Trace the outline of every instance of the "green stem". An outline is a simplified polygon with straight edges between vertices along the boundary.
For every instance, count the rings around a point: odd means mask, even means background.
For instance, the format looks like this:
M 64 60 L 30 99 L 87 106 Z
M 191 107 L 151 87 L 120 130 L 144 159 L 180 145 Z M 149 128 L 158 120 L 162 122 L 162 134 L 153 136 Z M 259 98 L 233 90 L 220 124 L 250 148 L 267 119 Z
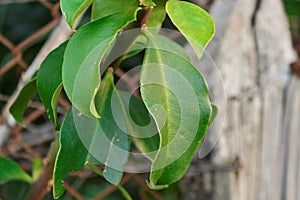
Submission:
M 132 200 L 132 197 L 130 195 L 123 186 L 119 185 L 116 185 L 116 187 L 121 193 L 126 200 Z M 98 168 L 98 167 L 91 163 L 87 163 L 86 166 L 93 171 L 102 177 L 105 178 L 102 170 Z
M 102 177 L 104 177 L 103 171 L 98 168 L 98 167 L 91 163 L 87 163 L 86 166 L 93 171 Z

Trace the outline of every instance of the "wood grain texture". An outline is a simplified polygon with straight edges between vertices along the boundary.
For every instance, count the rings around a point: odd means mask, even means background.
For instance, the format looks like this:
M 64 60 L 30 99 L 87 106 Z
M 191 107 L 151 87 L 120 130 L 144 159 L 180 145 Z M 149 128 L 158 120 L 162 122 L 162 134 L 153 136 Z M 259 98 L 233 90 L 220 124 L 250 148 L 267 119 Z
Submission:
M 300 80 L 295 77 L 293 77 L 290 82 L 287 88 L 285 106 L 284 119 L 283 130 L 285 138 L 284 165 L 284 181 L 282 184 L 286 186 L 283 189 L 282 199 L 291 200 L 298 200 L 300 195 L 300 149 L 299 145 L 300 141 L 300 106 Z
M 222 134 L 213 151 L 205 160 L 194 161 L 183 181 L 185 185 L 192 181 L 195 189 L 197 184 L 196 178 L 191 179 L 191 171 L 195 171 L 195 166 L 209 163 L 212 166 L 232 166 L 230 171 L 222 168 L 213 168 L 209 171 L 197 173 L 200 178 L 197 190 L 187 187 L 182 187 L 183 193 L 188 193 L 186 199 L 240 200 L 264 200 L 299 199 L 300 161 L 300 137 L 299 133 L 300 123 L 300 81 L 289 74 L 289 64 L 295 60 L 295 55 L 292 48 L 287 18 L 280 0 L 233 0 L 227 1 L 215 0 L 210 12 L 216 23 L 216 35 L 207 50 L 218 67 L 222 76 L 227 97 L 226 118 Z M 211 89 L 216 89 L 214 84 L 216 71 L 207 69 L 203 72 L 208 80 Z M 214 101 L 218 105 L 221 98 L 215 93 Z M 205 57 L 202 61 L 202 66 L 208 65 L 209 61 Z M 214 137 L 215 130 L 211 128 L 209 136 Z M 205 177 L 209 172 L 210 178 L 205 182 Z

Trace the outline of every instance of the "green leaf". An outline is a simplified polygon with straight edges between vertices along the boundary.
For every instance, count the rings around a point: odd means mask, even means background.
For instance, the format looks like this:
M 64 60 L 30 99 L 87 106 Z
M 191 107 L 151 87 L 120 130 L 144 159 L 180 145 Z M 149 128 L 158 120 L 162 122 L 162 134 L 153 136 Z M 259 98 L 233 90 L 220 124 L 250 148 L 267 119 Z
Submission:
M 103 132 L 110 142 L 101 145 L 101 153 L 95 154 L 91 154 L 99 160 L 104 160 L 106 165 L 103 175 L 108 181 L 115 185 L 119 183 L 123 175 L 123 170 L 130 152 L 130 141 L 129 135 L 139 140 L 139 147 L 144 148 L 142 152 L 150 158 L 155 156 L 156 152 L 152 152 L 158 149 L 159 140 L 155 122 L 150 116 L 142 101 L 131 95 L 130 93 L 116 90 L 114 83 L 113 75 L 109 70 L 103 79 L 101 87 L 96 99 L 97 107 L 102 117 L 98 120 Z M 98 141 L 99 136 L 94 136 L 93 141 Z M 99 143 L 96 142 L 94 146 L 99 148 Z M 148 138 L 149 135 L 153 137 Z M 110 166 L 114 167 L 115 169 L 111 168 Z
M 215 27 L 214 22 L 210 15 L 204 10 L 200 7 L 194 4 L 187 2 L 175 0 L 169 0 L 166 5 L 166 10 L 171 20 L 174 24 L 179 30 L 187 39 L 190 43 L 194 49 L 200 60 L 202 53 L 204 49 L 212 38 L 215 32 Z
M 156 6 L 156 4 L 151 0 L 140 0 L 140 3 L 144 6 L 150 7 L 151 6 Z
M 130 132 L 131 125 L 130 122 L 126 121 L 127 116 L 123 109 L 124 107 L 122 100 L 119 94 L 116 90 L 114 86 L 114 80 L 112 72 L 108 71 L 103 79 L 101 87 L 99 92 L 96 97 L 97 109 L 102 117 L 98 120 L 101 128 L 98 132 L 94 137 L 95 144 L 91 144 L 96 147 L 100 145 L 98 142 L 102 138 L 106 138 L 106 142 L 102 143 L 101 152 L 96 152 L 92 154 L 97 159 L 101 161 L 106 165 L 105 169 L 103 173 L 104 177 L 111 183 L 117 186 L 121 180 L 123 176 L 123 170 L 128 158 L 130 150 L 130 139 L 127 133 Z M 126 120 L 121 122 L 125 123 L 122 130 L 115 121 L 115 117 L 112 111 L 112 105 L 122 109 L 118 109 L 118 115 L 125 117 L 120 120 Z M 115 98 L 113 100 L 113 94 Z
M 55 126 L 55 130 L 59 130 L 60 126 L 57 116 L 57 110 L 58 100 L 62 87 L 62 75 L 63 56 L 68 42 L 64 42 L 64 43 L 50 53 L 43 62 L 40 67 L 39 72 L 37 78 L 37 89 L 40 97 L 46 109 L 49 119 L 54 122 Z
M 43 164 L 41 159 L 37 158 L 36 157 L 33 161 L 32 166 L 32 178 L 34 181 L 38 179 L 40 177 L 41 171 Z
M 84 146 L 77 132 L 77 128 L 74 122 L 74 116 L 76 116 L 74 113 L 74 109 L 70 108 L 66 115 L 60 131 L 60 146 L 55 163 L 53 178 L 53 192 L 54 198 L 58 198 L 64 193 L 63 180 L 70 172 L 82 169 L 85 163 L 88 152 Z M 90 127 L 91 131 L 93 127 Z
M 18 123 L 22 126 L 25 127 L 25 123 L 23 121 L 23 116 L 26 109 L 29 103 L 36 93 L 36 77 L 33 78 L 33 79 L 26 84 L 24 86 L 20 91 L 19 95 L 9 109 L 10 112 L 17 122 Z
M 30 183 L 32 182 L 32 180 L 30 176 L 22 170 L 18 164 L 11 160 L 3 157 L 0 157 L 0 168 L 2 169 L 0 172 L 0 184 L 3 184 L 9 181 L 22 181 Z
M 153 9 L 148 18 L 147 23 L 147 27 L 152 27 L 161 28 L 162 24 L 166 17 L 166 12 L 165 7 L 167 0 L 152 0 L 154 1 L 156 5 Z M 157 30 L 159 30 L 158 28 Z
M 61 0 L 60 2 L 61 10 L 67 22 L 72 29 L 74 28 L 74 24 L 79 15 L 86 9 L 90 6 L 93 1 L 94 0 L 71 0 L 73 1 L 67 0 Z
M 141 94 L 145 104 L 151 114 L 157 123 L 160 135 L 160 143 L 159 150 L 152 164 L 150 178 L 150 186 L 154 189 L 160 189 L 180 179 L 188 168 L 195 152 L 204 136 L 207 130 L 212 110 L 209 98 L 209 93 L 207 84 L 204 78 L 185 56 L 177 53 L 183 51 L 180 46 L 161 36 L 153 36 L 150 31 L 145 33 L 149 39 L 148 43 L 151 48 L 146 49 L 144 61 L 141 74 Z
M 110 138 L 114 137 L 121 138 L 126 141 L 127 134 L 131 135 L 137 148 L 148 158 L 152 160 L 154 157 L 158 148 L 159 142 L 159 136 L 157 132 L 156 124 L 154 120 L 149 114 L 145 106 L 141 100 L 131 95 L 130 93 L 122 91 L 117 91 L 113 83 L 113 76 L 111 72 L 107 72 L 103 80 L 99 93 L 97 96 L 96 100 L 99 112 L 102 116 L 99 120 L 101 126 L 105 131 L 105 127 L 109 127 L 105 134 Z M 124 143 L 120 145 L 116 144 L 115 145 L 122 149 L 129 151 L 129 144 L 122 142 Z M 109 132 L 114 133 L 112 132 L 119 133 L 111 136 L 107 135 Z M 125 164 L 127 160 L 124 160 L 122 165 L 117 168 L 122 168 Z M 123 153 L 122 157 L 126 158 L 129 156 L 125 153 Z M 111 152 L 112 156 L 117 153 Z M 105 92 L 101 88 L 106 88 Z M 113 111 L 112 105 L 114 107 Z M 117 111 L 117 114 L 114 112 Z M 106 90 L 110 90 L 109 92 Z M 110 157 L 109 155 L 106 157 Z M 111 183 L 115 184 L 114 182 Z M 106 154 L 102 153 L 104 155 Z
M 108 0 L 110 1 L 104 0 L 94 0 L 94 2 L 92 8 L 92 20 L 96 20 L 107 16 L 110 15 L 118 13 L 123 13 L 123 15 L 128 16 L 133 15 L 134 18 L 136 13 L 136 12 L 139 8 L 139 1 L 137 0 L 121 0 L 123 1 L 117 0 Z
M 148 134 L 144 132 L 146 131 L 136 131 L 137 133 L 136 137 L 132 137 L 134 144 L 143 154 L 146 157 L 150 160 L 153 161 L 155 157 L 156 153 L 159 148 L 159 143 L 160 141 L 159 136 L 157 133 L 156 135 L 157 131 L 156 125 L 144 104 L 143 101 L 133 96 L 130 98 L 129 107 L 129 112 L 131 117 L 134 122 L 143 127 L 148 126 L 147 129 L 155 132 L 156 133 L 149 137 L 144 137 Z
M 285 7 L 286 13 L 290 16 L 300 16 L 300 11 L 299 13 L 300 7 L 300 2 L 298 1 L 283 1 Z
M 87 116 L 91 116 L 100 117 L 96 110 L 94 102 L 94 98 L 99 89 L 101 79 L 99 65 L 101 60 L 112 41 L 115 37 L 119 30 L 129 22 L 134 20 L 133 16 L 124 16 L 124 14 L 114 14 L 116 15 L 111 15 L 92 22 L 78 29 L 78 30 L 69 41 L 65 52 L 62 73 L 63 82 L 65 90 L 74 107 Z
M 111 72 L 107 72 L 103 80 L 99 91 L 96 98 L 97 106 L 102 117 L 100 119 L 90 118 L 80 113 L 73 107 L 67 113 L 60 132 L 60 148 L 56 160 L 54 171 L 54 195 L 56 199 L 63 194 L 64 190 L 62 181 L 70 172 L 81 169 L 86 161 L 102 163 L 107 165 L 103 174 L 108 181 L 116 185 L 119 183 L 123 175 L 123 168 L 126 163 L 129 153 L 130 143 L 128 135 L 121 130 L 115 123 L 112 115 L 111 104 L 111 98 L 114 87 L 113 76 Z M 113 168 L 109 166 L 115 166 Z

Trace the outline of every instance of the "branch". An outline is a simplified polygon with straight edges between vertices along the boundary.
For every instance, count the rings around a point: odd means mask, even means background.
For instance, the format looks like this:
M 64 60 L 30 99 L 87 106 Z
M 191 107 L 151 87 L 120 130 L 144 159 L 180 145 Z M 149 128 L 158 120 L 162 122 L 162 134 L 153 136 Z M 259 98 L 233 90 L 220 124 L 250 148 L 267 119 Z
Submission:
M 150 15 L 153 9 L 153 7 L 148 7 L 146 10 L 146 12 L 140 23 L 140 24 L 142 27 L 143 28 L 147 26 L 147 22 Z
M 51 186 L 49 181 L 52 179 L 53 172 L 56 155 L 59 148 L 59 143 L 58 134 L 57 136 L 53 143 L 52 143 L 46 159 L 45 160 L 44 166 L 42 170 L 42 173 L 38 180 L 33 184 L 26 198 L 26 200 L 40 200 L 51 190 Z

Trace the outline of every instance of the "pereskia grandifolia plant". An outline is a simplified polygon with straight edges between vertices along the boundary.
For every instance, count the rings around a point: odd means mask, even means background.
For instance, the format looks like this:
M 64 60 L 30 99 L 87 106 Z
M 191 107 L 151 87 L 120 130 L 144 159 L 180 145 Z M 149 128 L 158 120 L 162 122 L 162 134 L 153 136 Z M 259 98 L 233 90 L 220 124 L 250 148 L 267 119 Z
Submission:
M 22 117 L 29 102 L 37 92 L 47 112 L 49 118 L 53 123 L 59 139 L 59 148 L 56 158 L 53 176 L 53 193 L 55 198 L 60 197 L 64 192 L 63 180 L 70 172 L 79 170 L 86 166 L 105 178 L 109 182 L 118 186 L 125 198 L 130 199 L 129 195 L 119 184 L 123 176 L 127 164 L 141 155 L 151 164 L 148 186 L 153 189 L 161 189 L 179 180 L 184 174 L 189 166 L 192 159 L 217 111 L 216 107 L 210 102 L 208 86 L 204 78 L 192 63 L 184 48 L 161 34 L 160 30 L 167 14 L 175 26 L 192 46 L 199 60 L 203 51 L 213 36 L 215 31 L 213 20 L 208 13 L 198 6 L 188 2 L 175 0 L 79 0 L 75 1 L 61 0 L 61 10 L 67 22 L 74 31 L 70 39 L 51 52 L 42 63 L 39 70 L 32 79 L 22 90 L 10 110 L 16 121 L 23 125 Z M 128 72 L 136 70 L 140 75 L 139 86 L 128 92 L 117 89 L 121 83 L 122 77 L 115 78 L 114 74 L 122 61 L 140 53 L 144 56 L 142 66 L 132 66 Z M 58 99 L 63 89 L 72 104 L 61 125 L 57 115 Z M 91 21 L 75 30 L 74 24 L 78 17 L 92 5 Z M 98 168 L 98 164 L 104 165 L 104 170 Z M 132 144 L 135 150 L 131 150 Z

